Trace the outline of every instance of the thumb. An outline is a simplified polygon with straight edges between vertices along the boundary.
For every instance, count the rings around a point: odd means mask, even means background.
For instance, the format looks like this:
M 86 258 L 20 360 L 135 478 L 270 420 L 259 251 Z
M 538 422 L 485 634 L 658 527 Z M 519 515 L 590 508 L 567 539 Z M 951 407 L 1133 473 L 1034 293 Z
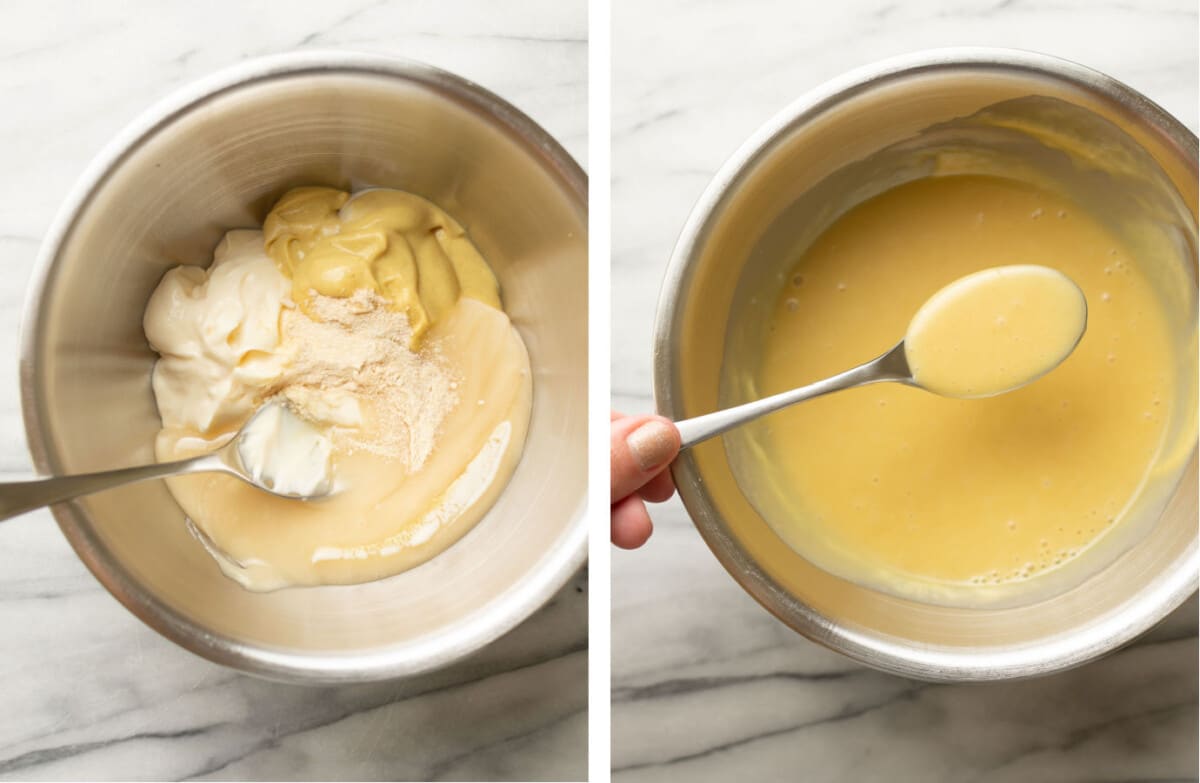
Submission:
M 675 425 L 663 416 L 633 416 L 612 421 L 610 429 L 611 504 L 631 494 L 643 486 L 673 460 L 680 448 L 680 437 Z

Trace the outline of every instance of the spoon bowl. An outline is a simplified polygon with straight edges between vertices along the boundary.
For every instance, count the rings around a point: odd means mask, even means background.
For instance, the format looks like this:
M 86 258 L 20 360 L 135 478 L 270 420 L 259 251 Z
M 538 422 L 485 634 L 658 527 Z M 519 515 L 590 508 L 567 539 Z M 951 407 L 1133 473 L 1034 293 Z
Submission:
M 770 413 L 825 394 L 880 382 L 897 382 L 947 397 L 965 399 L 989 397 L 1015 390 L 1041 378 L 1063 362 L 1078 345 L 1086 329 L 1087 305 L 1083 292 L 1074 281 L 1054 269 L 1032 265 L 1017 265 L 987 269 L 958 279 L 935 293 L 915 314 L 903 340 L 875 359 L 829 378 L 731 408 L 677 422 L 684 449 Z
M 34 509 L 140 481 L 194 473 L 217 472 L 234 476 L 262 490 L 284 498 L 306 501 L 326 497 L 334 490 L 329 468 L 329 441 L 323 434 L 279 403 L 269 403 L 260 408 L 226 444 L 214 451 L 188 459 L 77 475 L 53 477 L 17 482 L 0 483 L 0 521 Z M 302 464 L 297 466 L 294 457 L 301 454 Z

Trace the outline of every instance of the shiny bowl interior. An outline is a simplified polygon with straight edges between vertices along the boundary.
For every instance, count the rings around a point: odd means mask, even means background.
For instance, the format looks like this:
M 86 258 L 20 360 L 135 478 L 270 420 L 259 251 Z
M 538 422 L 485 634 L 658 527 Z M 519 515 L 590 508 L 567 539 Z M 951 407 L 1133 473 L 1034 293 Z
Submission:
M 151 461 L 158 419 L 148 377 L 154 360 L 140 326 L 145 303 L 166 269 L 179 264 L 206 265 L 225 230 L 259 225 L 274 200 L 290 187 L 311 184 L 402 188 L 430 199 L 460 221 L 499 276 L 505 305 L 529 349 L 534 377 L 533 411 L 523 460 L 497 504 L 473 531 L 433 560 L 401 575 L 369 584 L 250 593 L 228 580 L 188 530 L 182 513 L 161 481 L 134 485 L 54 508 L 64 534 L 94 574 L 128 608 L 167 637 L 217 662 L 275 678 L 312 682 L 367 680 L 414 674 L 453 662 L 512 628 L 550 597 L 583 562 L 586 544 L 587 278 L 586 176 L 559 145 L 519 111 L 476 85 L 426 66 L 371 56 L 332 53 L 284 56 L 249 62 L 178 92 L 137 121 L 98 158 L 80 182 L 45 240 L 23 323 L 22 392 L 28 439 L 37 467 L 44 473 L 80 472 Z
M 856 71 L 800 99 L 758 131 L 716 176 L 691 214 L 671 259 L 657 314 L 655 340 L 655 392 L 659 413 L 680 420 L 738 401 L 731 379 L 752 349 L 754 335 L 741 328 L 750 292 L 853 205 L 907 180 L 958 172 L 963 144 L 1020 179 L 1048 173 L 1113 226 L 1126 226 L 1157 248 L 1159 284 L 1168 300 L 1184 379 L 1174 441 L 1164 454 L 1175 470 L 1147 525 L 1112 546 L 1106 566 L 1082 582 L 1066 583 L 1056 596 L 1026 605 L 967 609 L 925 604 L 888 595 L 833 576 L 793 552 L 779 539 L 742 493 L 730 461 L 736 450 L 716 439 L 689 450 L 674 465 L 674 475 L 682 498 L 701 535 L 732 576 L 766 608 L 799 633 L 869 665 L 903 675 L 928 680 L 983 680 L 1037 675 L 1077 665 L 1117 647 L 1151 626 L 1195 591 L 1198 562 L 1195 417 L 1197 138 L 1149 100 L 1102 74 L 1054 58 L 1007 50 L 956 49 L 910 55 Z

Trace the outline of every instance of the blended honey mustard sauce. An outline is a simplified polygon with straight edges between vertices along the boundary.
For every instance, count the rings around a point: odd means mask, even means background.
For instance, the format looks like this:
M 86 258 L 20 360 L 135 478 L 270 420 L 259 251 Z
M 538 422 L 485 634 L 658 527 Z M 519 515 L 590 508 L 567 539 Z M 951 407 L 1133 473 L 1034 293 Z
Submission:
M 531 409 L 531 372 L 525 345 L 502 308 L 497 279 L 458 223 L 430 202 L 408 193 L 380 189 L 351 194 L 336 189 L 311 187 L 289 191 L 272 209 L 261 230 L 238 230 L 227 233 L 207 269 L 184 266 L 169 271 L 151 298 L 143 322 L 149 342 L 161 355 L 153 373 L 153 386 L 163 424 L 155 447 L 160 460 L 178 459 L 208 451 L 228 441 L 265 403 L 282 403 L 316 430 L 307 438 L 327 451 L 333 496 L 313 503 L 276 497 L 222 474 L 202 474 L 169 479 L 169 488 L 227 574 L 250 589 L 371 581 L 420 565 L 458 539 L 488 511 L 512 475 L 522 451 Z M 263 419 L 264 443 L 247 440 L 276 472 L 311 467 L 278 452 L 274 419 Z M 321 477 L 280 475 L 274 480 L 306 487 Z
M 992 396 L 1013 390 L 1049 372 L 1070 354 L 1086 330 L 1087 302 L 1081 290 L 1065 275 L 1043 266 L 1024 265 L 992 268 L 963 277 L 935 293 L 915 315 L 905 336 L 905 354 L 914 381 L 924 389 L 949 397 L 966 399 Z
M 1031 587 L 1039 576 L 1064 567 L 1125 522 L 1149 483 L 1162 478 L 1154 470 L 1174 405 L 1177 381 L 1168 322 L 1138 259 L 1104 226 L 1057 194 L 1007 179 L 965 174 L 912 181 L 870 199 L 838 218 L 796 261 L 770 311 L 764 349 L 753 373 L 754 392 L 765 396 L 827 377 L 882 353 L 904 334 L 910 366 L 918 383 L 941 394 L 899 384 L 878 384 L 829 395 L 780 412 L 736 435 L 751 447 L 728 446 L 736 475 L 747 497 L 786 544 L 826 571 L 900 596 L 955 605 L 972 605 L 975 586 Z M 991 397 L 1030 378 L 1032 383 Z

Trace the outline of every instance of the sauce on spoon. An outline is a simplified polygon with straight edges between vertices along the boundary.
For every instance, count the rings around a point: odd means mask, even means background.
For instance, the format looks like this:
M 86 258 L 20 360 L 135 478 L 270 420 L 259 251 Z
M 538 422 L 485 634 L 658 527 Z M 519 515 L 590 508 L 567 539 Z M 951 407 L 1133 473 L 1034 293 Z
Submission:
M 1053 269 L 1033 264 L 989 268 L 961 278 L 938 291 L 922 306 L 911 321 L 905 337 L 905 352 L 914 381 L 925 389 L 951 398 L 982 398 L 1004 393 L 1036 380 L 1060 364 L 1072 352 L 1082 337 L 1087 323 L 1087 305 L 1083 292 L 1069 277 Z

